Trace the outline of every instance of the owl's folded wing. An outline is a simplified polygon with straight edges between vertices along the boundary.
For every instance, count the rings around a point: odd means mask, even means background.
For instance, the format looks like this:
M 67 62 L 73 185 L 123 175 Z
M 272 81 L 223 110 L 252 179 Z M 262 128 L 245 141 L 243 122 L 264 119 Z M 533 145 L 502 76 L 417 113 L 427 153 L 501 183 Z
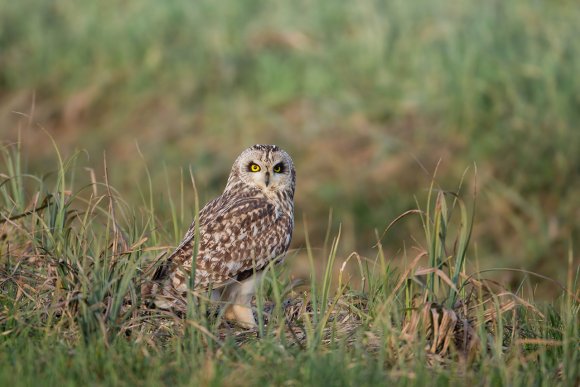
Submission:
M 265 198 L 257 197 L 235 199 L 226 205 L 209 211 L 203 210 L 200 214 L 200 240 L 195 269 L 195 286 L 203 288 L 211 285 L 215 288 L 236 280 L 239 273 L 246 273 L 250 270 L 260 271 L 273 259 L 285 253 L 290 241 L 292 229 L 292 220 L 278 213 L 275 206 Z M 158 269 L 153 278 L 155 282 L 169 277 L 174 287 L 182 290 L 186 288 L 186 280 L 191 272 L 195 228 L 193 224 L 183 241 L 168 259 L 165 264 Z
M 259 198 L 241 198 L 213 213 L 207 213 L 208 218 L 201 222 L 199 251 L 197 255 L 195 281 L 196 287 L 206 287 L 210 285 L 217 287 L 235 280 L 238 274 L 251 269 L 260 270 L 270 261 L 280 239 L 278 235 L 281 231 L 275 206 L 266 199 Z M 191 270 L 193 242 L 184 254 L 174 260 L 181 266 L 181 273 L 175 273 L 176 277 L 185 277 L 183 271 L 188 274 Z
M 189 245 L 193 246 L 193 242 L 195 237 L 195 229 L 196 225 L 194 220 L 180 243 L 174 250 L 155 271 L 152 277 L 152 281 L 160 281 L 166 279 L 168 276 L 175 257 L 182 255 Z M 216 210 L 219 206 L 219 202 L 222 197 L 220 196 L 207 203 L 202 209 L 199 214 L 199 220 L 207 218 L 207 214 Z

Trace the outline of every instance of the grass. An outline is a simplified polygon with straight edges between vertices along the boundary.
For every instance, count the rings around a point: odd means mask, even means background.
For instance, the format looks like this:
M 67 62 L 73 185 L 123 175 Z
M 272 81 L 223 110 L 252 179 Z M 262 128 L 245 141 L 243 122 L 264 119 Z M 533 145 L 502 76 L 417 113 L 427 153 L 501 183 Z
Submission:
M 474 383 L 485 385 L 543 384 L 576 385 L 580 377 L 578 273 L 569 258 L 568 284 L 552 305 L 543 305 L 503 289 L 498 284 L 466 273 L 473 211 L 468 211 L 462 197 L 431 189 L 425 209 L 416 211 L 423 218 L 425 235 L 419 251 L 402 272 L 391 267 L 378 242 L 375 258 L 365 258 L 355 253 L 347 257 L 339 256 L 340 231 L 333 239 L 324 257 L 307 242 L 306 249 L 312 263 L 311 276 L 303 286 L 293 282 L 284 267 L 271 267 L 257 290 L 256 311 L 261 325 L 257 331 L 244 331 L 225 322 L 214 304 L 190 298 L 187 317 L 183 320 L 161 311 L 147 309 L 140 298 L 140 286 L 149 279 L 160 249 L 150 236 L 156 231 L 158 240 L 172 240 L 171 232 L 154 226 L 161 223 L 146 196 L 141 204 L 129 206 L 106 181 L 76 187 L 76 158 L 62 159 L 53 183 L 29 174 L 21 167 L 19 148 L 4 148 L 5 163 L 10 174 L 4 175 L 0 188 L 3 210 L 1 223 L 0 300 L 0 380 L 3 385 L 60 384 L 153 385 L 161 384 L 228 385 L 281 384 L 320 385 L 377 385 L 387 381 L 408 385 Z M 348 260 L 357 261 L 362 285 L 354 286 L 353 275 L 342 270 Z M 183 228 L 187 225 L 176 215 L 172 222 Z M 323 275 L 313 262 L 322 260 Z M 331 274 L 337 266 L 342 267 L 336 279 Z

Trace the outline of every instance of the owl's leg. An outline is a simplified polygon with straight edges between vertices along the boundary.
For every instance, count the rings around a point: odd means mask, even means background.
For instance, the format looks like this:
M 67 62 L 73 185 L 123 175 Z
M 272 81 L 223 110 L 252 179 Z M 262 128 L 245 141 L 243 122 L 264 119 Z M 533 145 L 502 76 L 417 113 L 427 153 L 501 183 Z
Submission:
M 251 307 L 251 301 L 255 293 L 256 284 L 261 277 L 261 273 L 256 274 L 240 282 L 238 282 L 228 285 L 224 300 L 228 302 L 224 315 L 229 320 L 235 320 L 240 325 L 246 328 L 253 328 L 257 326 Z
M 248 329 L 257 327 L 251 307 L 246 305 L 236 304 L 232 304 L 227 307 L 225 314 L 226 319 L 234 321 L 241 326 Z

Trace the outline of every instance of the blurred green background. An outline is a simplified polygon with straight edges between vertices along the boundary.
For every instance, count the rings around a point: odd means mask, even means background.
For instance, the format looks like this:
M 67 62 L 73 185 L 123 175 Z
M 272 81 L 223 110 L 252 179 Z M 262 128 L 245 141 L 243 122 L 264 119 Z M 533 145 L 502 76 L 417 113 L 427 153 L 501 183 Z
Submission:
M 580 249 L 580 6 L 577 1 L 520 0 L 458 1 L 427 0 L 289 1 L 128 0 L 72 1 L 19 0 L 0 4 L 0 132 L 3 145 L 16 142 L 20 132 L 27 171 L 45 177 L 57 168 L 56 153 L 46 132 L 53 136 L 65 157 L 80 149 L 87 150 L 77 164 L 93 169 L 101 181 L 105 151 L 112 185 L 131 206 L 142 206 L 142 187 L 146 187 L 147 167 L 151 173 L 159 229 L 168 230 L 166 244 L 176 244 L 193 216 L 193 197 L 187 170 L 192 167 L 203 204 L 221 192 L 236 154 L 253 143 L 276 143 L 293 155 L 298 173 L 295 249 L 304 247 L 304 218 L 314 247 L 322 246 L 332 208 L 332 233 L 342 224 L 342 255 L 355 250 L 373 259 L 375 239 L 396 216 L 423 203 L 438 162 L 437 182 L 442 189 L 456 190 L 468 168 L 461 196 L 471 202 L 474 168 L 477 164 L 477 210 L 473 237 L 472 268 L 517 267 L 564 280 L 570 246 Z M 395 262 L 423 239 L 419 220 L 408 219 L 395 227 L 382 239 L 387 256 Z M 172 226 L 169 197 L 177 198 L 183 180 L 185 185 L 182 225 Z M 500 271 L 492 276 L 517 286 L 523 274 Z M 89 171 L 81 168 L 80 176 L 89 182 Z

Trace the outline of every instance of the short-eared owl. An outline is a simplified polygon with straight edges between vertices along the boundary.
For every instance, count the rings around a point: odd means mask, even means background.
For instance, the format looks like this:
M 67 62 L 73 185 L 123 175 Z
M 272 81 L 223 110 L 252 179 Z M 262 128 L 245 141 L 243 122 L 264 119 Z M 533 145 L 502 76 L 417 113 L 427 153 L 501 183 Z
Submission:
M 293 201 L 295 186 L 295 169 L 291 158 L 285 151 L 274 145 L 254 145 L 241 153 L 233 164 L 225 189 L 222 195 L 207 203 L 199 213 L 199 242 L 196 260 L 194 285 L 196 290 L 212 288 L 212 298 L 227 302 L 225 316 L 247 327 L 256 326 L 250 303 L 255 291 L 255 281 L 271 261 L 281 261 L 288 249 L 293 231 Z M 150 284 L 144 287 L 144 295 L 153 301 L 159 309 L 182 309 L 191 270 L 196 225 L 194 221 L 177 248 L 157 270 Z

